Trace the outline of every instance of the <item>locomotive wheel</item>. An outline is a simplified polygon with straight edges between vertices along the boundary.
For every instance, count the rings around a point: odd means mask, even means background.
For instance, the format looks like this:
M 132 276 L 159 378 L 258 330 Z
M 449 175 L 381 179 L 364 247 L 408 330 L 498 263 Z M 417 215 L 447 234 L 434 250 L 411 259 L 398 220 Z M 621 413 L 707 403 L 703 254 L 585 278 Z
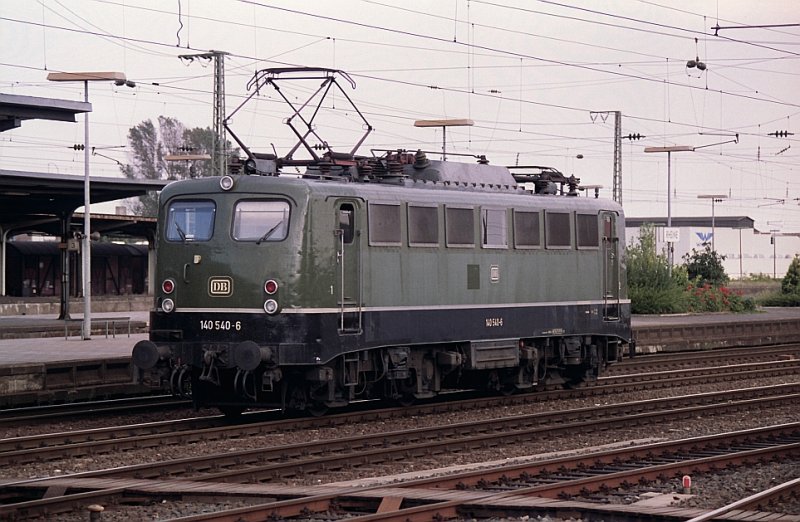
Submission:
M 405 380 L 397 382 L 397 388 L 392 398 L 401 406 L 406 407 L 413 405 L 417 399 L 413 392 L 416 388 L 416 374 L 412 372 Z
M 408 393 L 404 393 L 396 398 L 397 403 L 401 406 L 406 407 L 412 406 L 416 401 L 416 397 L 412 394 Z
M 325 403 L 318 401 L 314 401 L 307 404 L 306 410 L 311 416 L 315 417 L 319 417 L 323 416 L 328 412 L 329 408 Z
M 517 387 L 513 384 L 509 383 L 505 383 L 500 386 L 499 390 L 502 396 L 510 396 L 516 393 L 517 391 Z
M 587 386 L 586 377 L 586 373 L 585 369 L 578 367 L 580 368 L 571 368 L 566 371 L 566 381 L 563 386 L 568 389 L 575 389 Z

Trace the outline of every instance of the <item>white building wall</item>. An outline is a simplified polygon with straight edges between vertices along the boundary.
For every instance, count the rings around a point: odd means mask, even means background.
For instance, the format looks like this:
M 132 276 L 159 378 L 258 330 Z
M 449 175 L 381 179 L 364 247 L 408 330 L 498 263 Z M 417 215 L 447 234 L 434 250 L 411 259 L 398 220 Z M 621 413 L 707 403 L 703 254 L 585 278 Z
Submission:
M 794 256 L 800 254 L 800 238 L 797 234 L 775 235 L 775 243 L 771 245 L 772 234 L 759 232 L 753 229 L 736 229 L 715 227 L 714 249 L 724 257 L 723 266 L 728 276 L 733 279 L 762 274 L 780 279 L 784 276 Z M 674 264 L 679 265 L 684 263 L 683 256 L 695 249 L 702 252 L 705 242 L 711 243 L 712 233 L 711 227 L 680 227 L 680 241 L 674 244 Z M 667 243 L 663 241 L 663 227 L 657 227 L 656 232 L 657 248 L 662 252 L 666 252 Z M 628 244 L 638 242 L 639 227 L 626 228 Z

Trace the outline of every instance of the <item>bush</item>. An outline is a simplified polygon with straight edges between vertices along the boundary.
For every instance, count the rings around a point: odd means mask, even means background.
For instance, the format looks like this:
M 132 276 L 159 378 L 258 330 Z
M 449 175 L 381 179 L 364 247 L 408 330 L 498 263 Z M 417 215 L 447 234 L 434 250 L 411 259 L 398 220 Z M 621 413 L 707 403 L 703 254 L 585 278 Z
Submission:
M 723 286 L 716 287 L 708 284 L 702 285 L 689 284 L 686 288 L 686 293 L 689 303 L 689 310 L 693 312 L 720 312 L 727 311 L 740 313 L 754 311 L 755 309 L 755 301 L 750 298 L 744 298 L 741 291 L 735 291 Z
M 723 258 L 707 246 L 703 252 L 692 251 L 691 255 L 684 256 L 684 265 L 673 268 L 671 276 L 667 256 L 656 252 L 655 230 L 652 225 L 642 225 L 638 244 L 631 244 L 626 248 L 627 264 L 627 274 L 632 313 L 637 314 L 649 314 L 695 312 L 719 312 L 723 311 L 746 312 L 755 310 L 755 303 L 753 299 L 743 297 L 741 291 L 735 291 L 722 286 L 729 279 L 722 266 Z M 800 276 L 800 261 L 797 272 Z
M 800 293 L 790 294 L 776 293 L 759 299 L 759 304 L 763 306 L 782 307 L 795 307 L 800 306 Z
M 646 224 L 641 227 L 638 243 L 632 243 L 626 249 L 626 256 L 627 278 L 632 307 L 632 313 L 643 314 L 670 313 L 678 313 L 686 311 L 686 300 L 683 294 L 683 289 L 688 279 L 684 270 L 675 269 L 670 276 L 669 264 L 666 255 L 657 253 L 656 249 L 655 230 L 652 225 Z
M 691 253 L 687 253 L 683 258 L 689 279 L 701 286 L 709 285 L 719 287 L 723 285 L 729 281 L 729 277 L 725 272 L 722 262 L 726 256 L 721 256 L 708 245 L 706 245 L 704 250 L 699 252 L 695 249 L 692 249 Z
M 650 314 L 673 313 L 682 313 L 688 310 L 686 295 L 680 287 L 676 286 L 671 288 L 661 289 L 650 288 L 642 286 L 633 286 L 629 288 L 629 296 L 631 300 L 631 309 L 633 314 Z
M 790 265 L 785 276 L 784 277 L 781 282 L 781 294 L 800 294 L 800 257 L 795 256 Z
M 675 285 L 669 274 L 669 266 L 667 258 L 664 254 L 657 254 L 656 249 L 655 229 L 652 225 L 644 224 L 640 229 L 638 244 L 631 244 L 626 249 L 627 279 L 629 287 L 640 287 L 655 288 L 665 290 Z
M 795 307 L 800 306 L 800 258 L 795 256 L 780 284 L 780 292 L 773 293 L 760 298 L 758 303 L 763 306 L 786 307 Z

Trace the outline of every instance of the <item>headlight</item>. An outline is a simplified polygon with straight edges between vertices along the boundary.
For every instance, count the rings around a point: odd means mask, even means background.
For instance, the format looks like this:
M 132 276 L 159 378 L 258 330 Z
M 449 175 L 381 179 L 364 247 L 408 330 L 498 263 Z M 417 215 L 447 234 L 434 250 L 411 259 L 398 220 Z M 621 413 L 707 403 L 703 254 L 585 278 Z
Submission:
M 221 178 L 220 179 L 219 184 L 221 189 L 225 191 L 232 189 L 234 185 L 234 181 L 232 177 L 227 175 L 226 175 Z
M 267 299 L 264 304 L 264 308 L 265 312 L 271 315 L 277 313 L 279 310 L 279 306 L 277 302 L 273 299 Z
M 168 313 L 172 312 L 175 308 L 175 304 L 173 300 L 168 298 L 162 301 L 161 307 L 164 312 Z

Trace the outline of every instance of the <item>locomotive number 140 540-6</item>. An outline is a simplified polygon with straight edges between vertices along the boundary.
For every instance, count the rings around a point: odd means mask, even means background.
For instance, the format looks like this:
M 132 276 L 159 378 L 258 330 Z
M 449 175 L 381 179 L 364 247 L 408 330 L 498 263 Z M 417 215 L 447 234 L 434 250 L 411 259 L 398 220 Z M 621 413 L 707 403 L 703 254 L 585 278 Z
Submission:
M 200 320 L 200 329 L 203 330 L 226 331 L 234 330 L 236 331 L 240 331 L 242 327 L 241 321 L 217 320 Z

